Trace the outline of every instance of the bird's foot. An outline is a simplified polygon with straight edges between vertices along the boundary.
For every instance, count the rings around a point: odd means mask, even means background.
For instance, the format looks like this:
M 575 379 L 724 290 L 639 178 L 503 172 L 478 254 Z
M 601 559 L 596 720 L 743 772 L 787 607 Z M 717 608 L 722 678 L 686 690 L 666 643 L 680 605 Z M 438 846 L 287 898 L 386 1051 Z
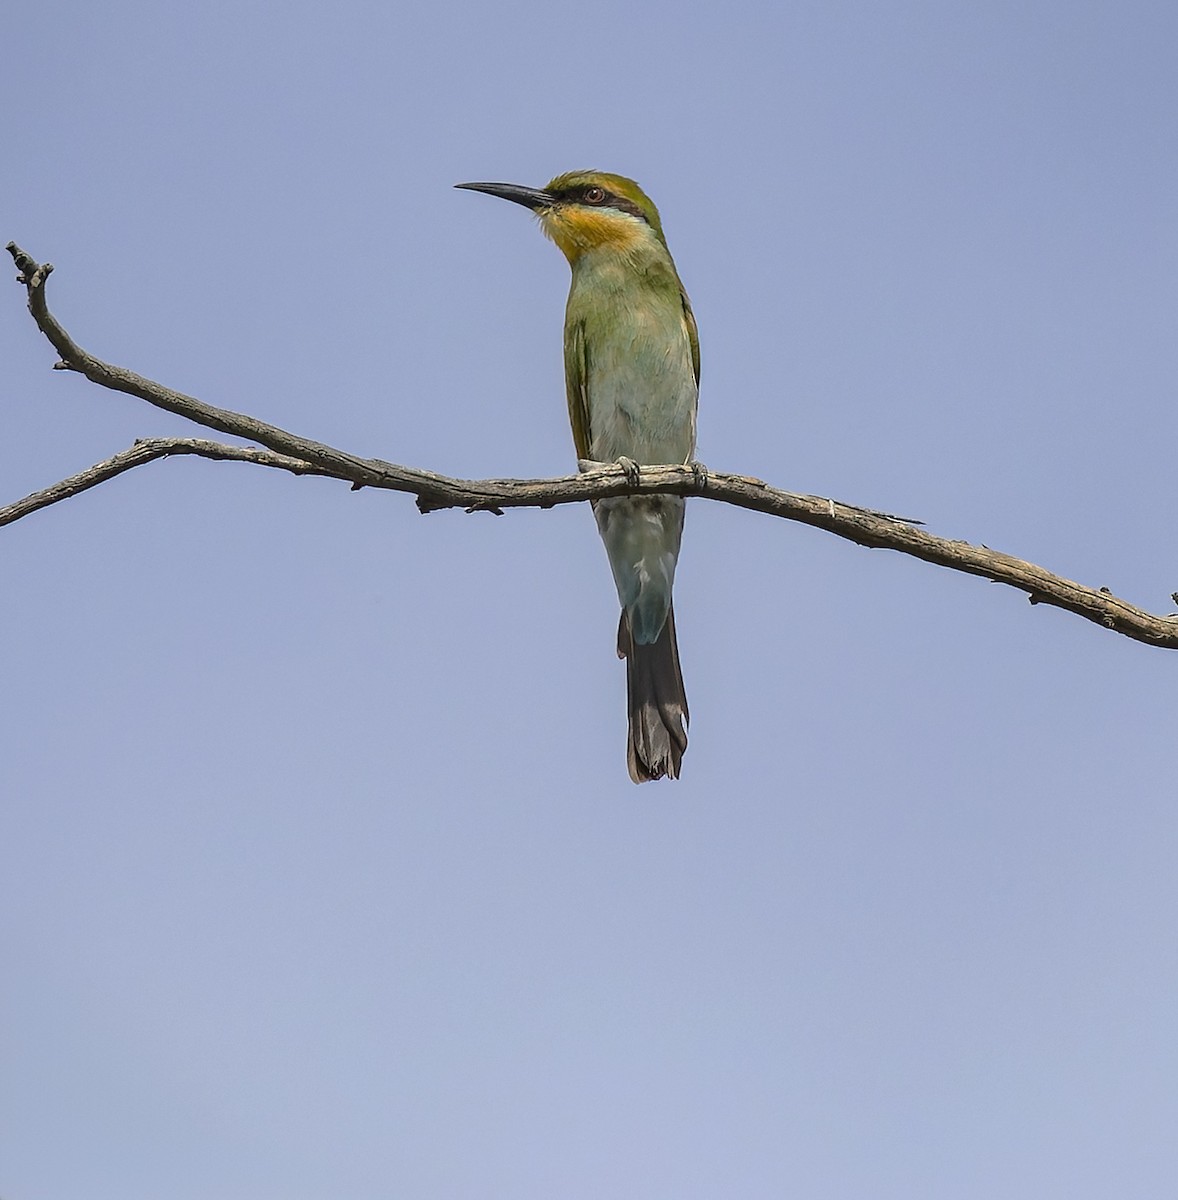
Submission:
M 696 460 L 691 460 L 688 465 L 692 473 L 694 484 L 697 491 L 701 493 L 705 491 L 708 485 L 709 475 L 708 469 L 705 464 Z
M 627 484 L 632 487 L 637 486 L 640 481 L 640 468 L 638 464 L 631 459 L 623 455 L 618 457 L 615 464 L 621 468 L 625 476 Z

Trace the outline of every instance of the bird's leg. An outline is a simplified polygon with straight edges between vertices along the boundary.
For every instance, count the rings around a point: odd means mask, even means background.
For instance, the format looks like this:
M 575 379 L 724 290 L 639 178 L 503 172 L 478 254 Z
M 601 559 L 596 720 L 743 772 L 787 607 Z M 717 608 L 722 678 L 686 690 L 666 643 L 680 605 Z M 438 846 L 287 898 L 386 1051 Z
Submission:
M 706 465 L 696 460 L 692 459 L 687 464 L 691 470 L 696 490 L 701 493 L 705 491 L 708 483 L 709 474 Z

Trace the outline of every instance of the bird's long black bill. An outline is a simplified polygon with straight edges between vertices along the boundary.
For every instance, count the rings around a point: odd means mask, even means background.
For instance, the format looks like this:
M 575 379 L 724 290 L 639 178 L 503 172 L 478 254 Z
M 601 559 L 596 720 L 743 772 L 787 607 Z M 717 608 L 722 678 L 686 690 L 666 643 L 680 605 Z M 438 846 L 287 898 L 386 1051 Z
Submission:
M 544 190 L 516 184 L 487 182 L 472 182 L 454 185 L 460 189 L 478 191 L 517 203 L 534 210 L 550 207 L 556 202 L 552 194 Z

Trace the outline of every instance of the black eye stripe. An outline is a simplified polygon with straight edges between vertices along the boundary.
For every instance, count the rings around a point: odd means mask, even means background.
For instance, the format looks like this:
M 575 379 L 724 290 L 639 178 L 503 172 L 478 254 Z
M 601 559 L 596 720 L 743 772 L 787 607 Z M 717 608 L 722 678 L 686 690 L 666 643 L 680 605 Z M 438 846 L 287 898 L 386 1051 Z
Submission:
M 564 189 L 555 194 L 558 200 L 564 203 L 581 204 L 596 208 L 611 208 L 630 214 L 648 223 L 646 215 L 638 205 L 628 199 L 598 185 L 582 185 Z M 588 195 L 597 191 L 603 192 L 603 199 L 588 200 Z

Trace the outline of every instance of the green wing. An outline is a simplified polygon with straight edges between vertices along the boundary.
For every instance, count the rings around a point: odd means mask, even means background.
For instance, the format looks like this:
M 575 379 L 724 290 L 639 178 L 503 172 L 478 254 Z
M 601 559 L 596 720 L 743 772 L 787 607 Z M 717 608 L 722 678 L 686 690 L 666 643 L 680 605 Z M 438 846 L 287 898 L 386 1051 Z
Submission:
M 700 356 L 698 332 L 697 325 L 686 292 L 681 289 L 680 293 L 682 302 L 684 317 L 689 338 L 695 381 L 698 389 L 700 375 Z
M 565 365 L 567 401 L 575 448 L 579 459 L 589 459 L 590 433 L 587 387 L 588 373 L 583 321 L 572 321 L 566 324 L 565 335 Z

